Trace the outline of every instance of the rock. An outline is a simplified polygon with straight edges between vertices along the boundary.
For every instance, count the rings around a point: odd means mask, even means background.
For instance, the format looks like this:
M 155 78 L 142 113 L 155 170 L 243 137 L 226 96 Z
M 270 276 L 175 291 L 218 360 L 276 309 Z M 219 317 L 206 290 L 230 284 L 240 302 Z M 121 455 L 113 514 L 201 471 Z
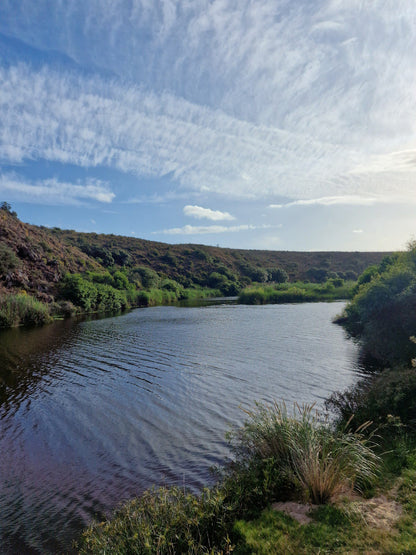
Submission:
M 40 260 L 40 256 L 37 252 L 32 249 L 31 249 L 25 245 L 20 245 L 17 250 L 18 256 L 21 258 L 36 262 Z

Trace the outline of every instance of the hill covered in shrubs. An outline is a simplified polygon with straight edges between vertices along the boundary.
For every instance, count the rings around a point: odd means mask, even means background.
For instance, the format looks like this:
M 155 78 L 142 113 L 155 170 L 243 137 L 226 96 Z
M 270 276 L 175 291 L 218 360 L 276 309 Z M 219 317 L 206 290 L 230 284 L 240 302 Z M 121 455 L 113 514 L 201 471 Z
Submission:
M 231 249 L 192 244 L 174 245 L 121 236 L 79 232 L 31 225 L 20 221 L 10 205 L 4 202 L 0 208 L 0 323 L 2 327 L 25 323 L 43 323 L 48 315 L 67 315 L 77 310 L 82 312 L 119 310 L 127 307 L 163 303 L 206 296 L 221 295 L 230 296 L 237 295 L 247 286 L 253 283 L 266 285 L 280 283 L 302 281 L 321 283 L 331 280 L 353 280 L 369 266 L 380 262 L 384 255 L 376 252 L 298 252 Z M 37 305 L 32 301 L 40 302 L 49 308 L 46 312 Z

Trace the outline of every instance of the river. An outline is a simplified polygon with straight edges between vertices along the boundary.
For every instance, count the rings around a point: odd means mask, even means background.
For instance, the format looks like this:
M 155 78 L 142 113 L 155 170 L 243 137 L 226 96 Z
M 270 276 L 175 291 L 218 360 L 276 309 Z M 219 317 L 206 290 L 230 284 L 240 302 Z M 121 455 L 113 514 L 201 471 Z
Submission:
M 197 307 L 159 307 L 134 310 L 121 316 L 86 321 L 66 320 L 37 329 L 14 329 L 0 332 L 0 554 L 69 553 L 74 539 L 93 518 L 107 514 L 122 501 L 137 495 L 151 485 L 181 484 L 195 491 L 214 480 L 209 467 L 225 462 L 229 454 L 224 435 L 231 426 L 241 425 L 245 416 L 242 408 L 252 408 L 255 401 L 315 402 L 320 407 L 333 390 L 342 390 L 355 382 L 360 373 L 357 348 L 331 320 L 342 311 L 344 303 L 321 303 L 290 305 L 246 306 L 220 303 Z

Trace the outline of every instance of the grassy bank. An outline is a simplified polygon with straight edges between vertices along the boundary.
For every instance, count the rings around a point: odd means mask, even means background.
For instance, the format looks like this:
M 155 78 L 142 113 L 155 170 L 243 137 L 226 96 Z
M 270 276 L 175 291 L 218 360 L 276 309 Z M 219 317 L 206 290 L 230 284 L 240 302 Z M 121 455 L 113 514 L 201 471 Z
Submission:
M 341 279 L 331 279 L 322 284 L 303 282 L 277 284 L 265 286 L 261 285 L 249 286 L 242 290 L 239 295 L 239 303 L 253 305 L 305 302 L 331 301 L 351 298 L 354 290 L 355 282 L 350 281 L 345 282 Z
M 220 296 L 221 292 L 217 289 L 202 287 L 195 287 L 185 288 L 173 280 L 156 278 L 146 288 L 136 281 L 130 281 L 127 275 L 119 270 L 114 272 L 88 272 L 84 275 L 78 274 L 67 274 L 62 281 L 59 294 L 56 301 L 47 303 L 38 300 L 24 292 L 16 295 L 12 294 L 3 295 L 0 299 L 0 328 L 23 326 L 41 325 L 51 322 L 55 318 L 69 317 L 78 314 L 103 313 L 116 313 L 130 308 L 170 304 L 183 300 L 192 300 Z
M 0 328 L 14 327 L 22 325 L 28 326 L 33 325 L 42 325 L 52 321 L 52 317 L 48 306 L 28 295 L 24 294 L 8 295 L 0 298 Z
M 336 430 L 310 407 L 297 407 L 290 414 L 284 405 L 264 406 L 259 405 L 241 429 L 235 431 L 230 438 L 234 454 L 233 464 L 219 470 L 220 478 L 217 485 L 196 496 L 177 488 L 162 488 L 148 491 L 141 497 L 121 507 L 110 520 L 92 525 L 84 534 L 80 553 L 128 554 L 133 553 L 255 553 L 245 550 L 249 544 L 243 530 L 275 499 L 297 499 L 307 502 L 326 503 L 336 493 L 342 490 L 368 491 L 376 479 L 379 457 L 373 452 L 370 440 L 358 432 Z
M 81 554 L 126 554 L 224 553 L 248 554 L 377 553 L 412 553 L 416 551 L 416 532 L 413 525 L 416 515 L 416 459 L 415 438 L 409 430 L 390 417 L 383 427 L 379 425 L 376 437 L 368 422 L 357 430 L 346 430 L 339 412 L 337 423 L 332 425 L 313 412 L 313 407 L 298 407 L 290 414 L 283 405 L 268 406 L 258 406 L 241 429 L 235 431 L 230 438 L 235 455 L 233 464 L 221 469 L 218 484 L 196 496 L 180 488 L 162 488 L 150 490 L 118 509 L 110 519 L 92 524 L 84 533 L 79 549 Z M 307 516 L 307 521 L 299 522 L 297 515 L 287 514 L 295 501 Z M 272 503 L 277 500 L 283 502 L 276 508 Z

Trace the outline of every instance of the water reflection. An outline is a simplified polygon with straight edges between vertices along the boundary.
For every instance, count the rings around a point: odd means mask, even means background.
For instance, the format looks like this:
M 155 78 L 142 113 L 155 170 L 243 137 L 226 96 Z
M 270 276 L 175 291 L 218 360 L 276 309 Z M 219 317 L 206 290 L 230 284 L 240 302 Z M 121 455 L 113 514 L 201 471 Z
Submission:
M 1 385 L 0 428 L 0 539 L 5 553 L 54 553 L 69 550 L 73 539 L 92 517 L 108 512 L 121 501 L 138 494 L 152 484 L 183 484 L 196 490 L 212 480 L 210 467 L 223 461 L 229 454 L 223 437 L 230 425 L 240 425 L 245 417 L 240 407 L 252 407 L 255 400 L 317 401 L 320 405 L 334 389 L 344 389 L 356 380 L 357 346 L 346 340 L 342 329 L 331 323 L 332 317 L 343 308 L 339 303 L 327 304 L 250 307 L 234 305 L 193 308 L 165 307 L 136 310 L 119 317 L 86 322 L 64 321 L 41 329 L 8 331 L 0 335 Z

